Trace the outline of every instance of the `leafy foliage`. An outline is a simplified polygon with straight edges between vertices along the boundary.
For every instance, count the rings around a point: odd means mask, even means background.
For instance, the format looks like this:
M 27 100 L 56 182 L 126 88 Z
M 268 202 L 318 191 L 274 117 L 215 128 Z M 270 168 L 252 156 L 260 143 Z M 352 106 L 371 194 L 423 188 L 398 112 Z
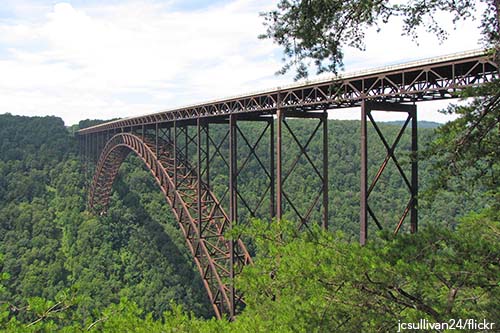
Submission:
M 276 9 L 263 14 L 267 32 L 260 38 L 269 38 L 283 47 L 285 55 L 288 60 L 280 72 L 284 73 L 295 66 L 297 73 L 296 80 L 308 76 L 309 61 L 313 61 L 319 73 L 326 71 L 335 72 L 343 66 L 343 50 L 347 46 L 363 49 L 364 33 L 368 27 L 387 23 L 392 16 L 402 17 L 403 22 L 403 34 L 417 40 L 420 27 L 435 35 L 441 40 L 446 38 L 448 33 L 436 19 L 435 14 L 439 12 L 451 13 L 454 23 L 460 20 L 472 19 L 479 7 L 479 2 L 468 0 L 439 0 L 435 1 L 415 0 L 393 3 L 388 0 L 370 1 L 328 1 L 318 0 L 306 1 L 296 0 L 292 1 L 284 0 L 279 2 Z M 434 182 L 434 188 L 446 188 L 456 190 L 456 177 L 463 179 L 463 184 L 474 184 L 478 182 L 487 188 L 498 203 L 498 140 L 498 130 L 500 118 L 500 81 L 495 80 L 483 86 L 469 89 L 462 94 L 462 98 L 472 98 L 472 102 L 465 106 L 451 106 L 443 112 L 459 115 L 459 118 L 443 127 L 428 154 L 435 163 L 435 169 L 439 171 Z M 481 22 L 483 44 L 490 50 L 492 57 L 500 67 L 500 2 L 496 0 L 482 0 L 484 9 Z
M 498 210 L 500 184 L 498 183 L 500 167 L 500 153 L 498 145 L 500 138 L 498 127 L 500 123 L 500 90 L 497 82 L 477 88 L 471 89 L 463 96 L 476 96 L 470 104 L 464 106 L 456 105 L 449 106 L 445 113 L 454 113 L 460 115 L 458 119 L 443 126 L 437 132 L 437 137 L 426 152 L 426 157 L 434 159 L 434 165 L 441 171 L 435 175 L 431 192 L 435 193 L 437 188 L 453 188 L 453 184 L 473 184 L 478 187 L 482 187 L 492 198 L 492 202 Z
M 205 292 L 180 232 L 152 178 L 139 159 L 131 157 L 123 164 L 115 184 L 108 216 L 96 217 L 85 211 L 85 174 L 75 155 L 76 142 L 58 118 L 30 118 L 1 115 L 2 143 L 16 135 L 16 139 L 3 146 L 0 168 L 2 187 L 0 209 L 0 328 L 11 332 L 166 331 L 190 332 L 319 331 L 336 327 L 338 332 L 392 330 L 398 322 L 393 319 L 410 320 L 420 317 L 436 320 L 460 316 L 495 319 L 493 311 L 498 305 L 498 210 L 480 211 L 486 202 L 482 191 L 471 192 L 469 199 L 464 197 L 465 192 L 441 191 L 427 204 L 422 199 L 421 220 L 429 227 L 415 236 L 406 234 L 396 238 L 385 235 L 363 248 L 350 240 L 357 234 L 359 175 L 351 166 L 359 163 L 359 121 L 329 121 L 329 134 L 332 144 L 330 150 L 331 226 L 335 233 L 324 232 L 313 226 L 310 233 L 297 233 L 295 222 L 268 223 L 246 217 L 248 223 L 241 231 L 247 239 L 253 239 L 256 264 L 248 268 L 238 282 L 238 288 L 244 290 L 248 305 L 234 322 L 214 320 L 211 315 Z M 393 166 L 387 169 L 383 181 L 373 194 L 380 206 L 381 219 L 390 223 L 400 213 L 393 205 L 404 204 L 404 185 Z M 308 161 L 303 156 L 285 184 L 287 190 L 300 188 L 298 206 L 310 202 L 316 188 Z M 241 196 L 254 203 L 263 183 L 259 161 L 250 158 L 242 174 Z M 213 186 L 222 191 L 226 181 L 223 160 L 218 159 L 211 168 Z M 288 120 L 299 140 L 307 140 L 315 122 Z M 370 174 L 374 175 L 385 154 L 382 145 L 370 145 Z M 289 167 L 299 150 L 286 131 L 284 139 L 287 148 L 284 166 Z M 321 141 L 319 137 L 312 140 L 307 150 L 314 162 L 321 162 Z M 242 125 L 242 131 L 253 144 L 261 132 L 256 123 Z M 403 135 L 398 158 L 407 167 L 411 157 L 403 151 L 410 146 L 408 135 Z M 429 185 L 430 163 L 421 162 L 421 182 L 424 188 Z M 396 136 L 398 127 L 381 124 L 382 131 L 390 138 Z M 434 130 L 422 128 L 420 142 L 431 142 Z M 258 148 L 264 164 L 269 162 L 265 144 Z M 224 132 L 214 131 L 215 140 L 223 139 Z M 376 133 L 370 131 L 368 140 L 375 143 Z M 22 136 L 14 130 L 17 126 L 24 128 Z M 246 156 L 242 153 L 237 165 L 242 165 Z M 227 146 L 221 145 L 221 153 L 227 155 Z M 319 220 L 320 211 L 313 213 L 313 218 Z
M 240 286 L 246 291 L 248 307 L 238 320 L 259 321 L 263 331 L 317 332 L 327 330 L 344 332 L 363 331 L 394 331 L 397 327 L 397 321 L 416 322 L 421 318 L 437 322 L 455 318 L 483 318 L 496 319 L 500 288 L 498 284 L 499 235 L 498 222 L 487 214 L 467 216 L 455 232 L 441 227 L 429 226 L 417 235 L 408 234 L 394 238 L 388 235 L 363 247 L 346 241 L 341 233 L 331 234 L 316 229 L 311 233 L 298 233 L 294 225 L 286 222 L 272 224 L 256 223 L 252 232 L 257 239 L 258 250 L 256 265 L 246 270 Z
M 34 118 L 0 115 L 1 150 L 0 176 L 0 252 L 5 256 L 0 266 L 2 274 L 1 305 L 11 310 L 6 318 L 14 318 L 25 323 L 53 321 L 57 324 L 70 309 L 72 321 L 85 323 L 110 304 L 119 301 L 121 297 L 127 297 L 149 311 L 154 311 L 158 316 L 170 307 L 167 300 L 174 300 L 203 316 L 210 315 L 202 285 L 184 246 L 184 241 L 147 172 L 139 167 L 137 161 L 131 160 L 124 165 L 123 170 L 135 169 L 123 176 L 125 180 L 118 183 L 113 206 L 108 217 L 94 217 L 85 211 L 86 181 L 82 166 L 76 156 L 76 141 L 68 132 L 59 118 Z M 139 200 L 138 191 L 143 194 Z
M 416 0 L 393 3 L 388 0 L 365 0 L 361 1 L 355 0 L 311 0 L 307 1 L 299 0 L 282 0 L 278 4 L 276 9 L 262 14 L 267 31 L 259 38 L 268 38 L 283 47 L 285 65 L 278 73 L 283 74 L 292 68 L 296 69 L 296 79 L 307 77 L 311 60 L 316 67 L 318 74 L 326 71 L 335 72 L 343 66 L 344 49 L 348 46 L 364 50 L 364 39 L 367 28 L 387 23 L 391 17 L 401 17 L 403 21 L 403 34 L 410 36 L 414 39 L 418 38 L 417 30 L 422 27 L 440 40 L 447 38 L 447 32 L 435 18 L 436 12 L 452 13 L 454 23 L 460 20 L 471 19 L 476 10 L 477 1 L 467 0 L 440 0 L 434 1 Z M 498 0 L 483 0 L 488 5 L 481 23 L 485 39 L 489 44 L 493 40 L 498 40 Z
M 309 232 L 297 233 L 296 222 L 252 220 L 240 205 L 242 221 L 247 221 L 238 232 L 254 243 L 255 265 L 245 269 L 236 286 L 245 292 L 247 306 L 234 322 L 203 319 L 211 316 L 202 284 L 184 244 L 184 240 L 153 181 L 138 159 L 131 157 L 123 165 L 115 185 L 108 216 L 95 217 L 85 211 L 86 175 L 76 156 L 76 141 L 72 135 L 78 128 L 98 124 L 100 120 L 87 120 L 66 130 L 60 119 L 52 117 L 30 118 L 0 114 L 0 329 L 13 332 L 121 332 L 125 331 L 144 332 L 249 332 L 390 331 L 396 329 L 398 320 L 409 322 L 424 318 L 437 322 L 459 317 L 498 321 L 500 260 L 498 176 L 498 81 L 468 92 L 465 96 L 478 96 L 470 106 L 449 108 L 448 112 L 461 114 L 461 119 L 441 127 L 427 159 L 421 162 L 421 187 L 431 196 L 420 198 L 420 216 L 424 227 L 417 235 L 403 234 L 397 237 L 382 233 L 364 248 L 351 241 L 357 232 L 359 197 L 359 173 L 351 166 L 359 164 L 359 122 L 329 122 L 329 136 L 332 143 L 329 169 L 331 194 L 330 221 L 334 233 L 323 231 L 313 224 Z M 477 3 L 467 0 L 407 1 L 394 5 L 387 1 L 314 1 L 280 1 L 277 10 L 264 15 L 269 29 L 263 38 L 271 38 L 284 47 L 289 60 L 282 73 L 297 65 L 297 78 L 307 76 L 307 59 L 313 59 L 319 71 L 335 71 L 343 62 L 342 48 L 348 45 L 362 49 L 365 28 L 388 21 L 391 16 L 402 16 L 405 24 L 404 33 L 416 38 L 415 29 L 422 25 L 442 39 L 447 35 L 433 19 L 435 11 L 451 11 L 456 20 L 470 17 Z M 318 187 L 310 165 L 321 162 L 321 139 L 314 138 L 307 149 L 312 161 L 299 157 L 295 171 L 287 178 L 286 187 L 299 210 L 307 209 Z M 388 225 L 400 215 L 397 208 L 405 203 L 405 188 L 393 164 L 387 168 L 371 199 L 377 201 L 377 216 Z M 262 162 L 268 166 L 270 156 L 247 161 L 243 153 L 237 164 L 247 166 L 239 175 L 241 195 L 251 204 L 258 202 L 266 177 L 258 177 Z M 488 9 L 482 23 L 486 44 L 498 50 L 498 0 L 485 0 Z M 215 158 L 211 169 L 214 192 L 223 193 L 228 179 L 223 158 Z M 386 153 L 380 146 L 370 145 L 369 175 L 375 174 Z M 307 121 L 289 123 L 300 140 L 306 140 L 315 124 Z M 260 130 L 256 124 L 244 125 L 238 139 L 256 142 Z M 286 145 L 284 168 L 288 168 L 299 151 L 296 145 Z M 419 142 L 430 142 L 435 136 L 433 130 L 421 130 Z M 408 153 L 397 152 L 399 161 L 407 167 L 411 159 Z M 397 128 L 387 125 L 381 127 L 388 137 L 395 137 Z M 443 170 L 436 181 L 430 177 L 436 168 Z M 409 148 L 408 136 L 403 136 L 400 146 Z M 220 144 L 220 153 L 227 157 L 227 144 Z M 223 141 L 224 131 L 215 131 L 216 140 Z M 320 210 L 313 210 L 312 220 L 320 220 Z M 267 139 L 263 139 L 264 144 L 256 149 L 262 155 Z M 291 142 L 290 133 L 285 132 L 284 142 Z M 375 141 L 375 132 L 369 132 L 369 142 Z M 285 216 L 292 221 L 297 218 L 292 214 Z
M 396 238 L 387 235 L 365 247 L 347 241 L 341 233 L 332 234 L 314 227 L 311 233 L 297 233 L 295 223 L 284 222 L 270 224 L 257 220 L 245 231 L 254 237 L 259 248 L 254 266 L 247 267 L 238 281 L 238 287 L 245 291 L 247 306 L 234 322 L 198 319 L 179 306 L 172 305 L 162 316 L 162 320 L 155 320 L 152 314 L 147 314 L 134 303 L 124 299 L 106 308 L 95 321 L 84 325 L 73 322 L 70 311 L 66 320 L 40 320 L 25 328 L 13 318 L 5 327 L 22 331 L 53 331 L 152 332 L 172 331 L 181 332 L 256 332 L 314 332 L 392 331 L 397 329 L 398 322 L 417 322 L 424 318 L 432 322 L 441 322 L 456 318 L 486 319 L 494 322 L 497 318 L 500 288 L 498 284 L 500 231 L 494 214 L 486 212 L 482 214 L 473 214 L 464 219 L 456 232 L 440 227 L 427 227 L 418 235 L 407 234 Z M 49 305 L 38 299 L 32 310 L 44 312 Z

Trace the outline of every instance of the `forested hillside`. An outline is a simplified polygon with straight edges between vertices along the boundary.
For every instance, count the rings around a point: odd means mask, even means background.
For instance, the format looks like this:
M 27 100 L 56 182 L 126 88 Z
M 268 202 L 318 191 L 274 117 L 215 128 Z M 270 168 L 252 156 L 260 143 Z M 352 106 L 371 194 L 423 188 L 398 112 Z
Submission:
M 9 331 L 45 332 L 62 331 L 172 331 L 174 327 L 180 332 L 259 331 L 293 332 L 326 331 L 394 330 L 399 320 L 426 318 L 436 321 L 459 317 L 495 320 L 494 309 L 499 307 L 498 268 L 499 238 L 498 213 L 488 209 L 492 200 L 489 194 L 469 183 L 454 182 L 448 191 L 436 191 L 430 187 L 434 172 L 430 159 L 420 160 L 420 220 L 423 230 L 416 236 L 404 234 L 393 239 L 389 234 L 375 236 L 368 246 L 360 247 L 356 244 L 359 215 L 359 121 L 329 121 L 330 233 L 319 230 L 297 234 L 293 214 L 285 216 L 291 221 L 267 227 L 270 220 L 251 221 L 240 231 L 255 241 L 256 265 L 246 270 L 238 285 L 245 293 L 248 306 L 234 323 L 214 320 L 203 287 L 181 234 L 150 174 L 137 158 L 129 157 L 120 169 L 107 216 L 95 216 L 85 211 L 87 182 L 73 133 L 76 128 L 67 129 L 59 117 L 29 118 L 5 114 L 0 117 L 0 328 Z M 390 164 L 370 200 L 374 200 L 379 220 L 392 227 L 407 203 L 407 192 L 394 164 Z M 307 161 L 303 157 L 286 183 L 286 189 L 305 205 L 318 190 Z M 252 198 L 261 188 L 257 161 L 251 160 L 240 178 L 242 195 Z M 373 130 L 369 131 L 370 176 L 374 176 L 386 153 Z M 290 120 L 300 141 L 306 142 L 315 123 Z M 222 165 L 214 165 L 212 181 L 215 191 L 222 191 L 227 181 Z M 400 144 L 402 150 L 398 157 L 404 167 L 409 165 L 409 137 L 404 135 Z M 319 137 L 311 142 L 308 151 L 313 161 L 321 164 Z M 259 134 L 258 124 L 243 124 L 242 130 L 253 143 Z M 419 140 L 422 148 L 433 138 L 434 129 L 421 128 Z M 390 140 L 396 136 L 399 127 L 386 124 L 381 127 Z M 285 167 L 290 164 L 298 150 L 289 145 Z M 313 220 L 319 221 L 319 210 L 313 214 Z M 95 122 L 87 121 L 79 126 L 87 126 Z M 220 139 L 224 133 L 214 132 Z
M 69 134 L 60 118 L 32 118 L 2 115 L 0 119 L 0 252 L 3 256 L 1 271 L 8 274 L 0 295 L 3 308 L 7 303 L 18 319 L 28 322 L 35 320 L 38 316 L 21 309 L 32 303 L 44 308 L 43 300 L 61 300 L 67 304 L 74 304 L 72 314 L 76 320 L 83 322 L 91 320 L 105 307 L 125 296 L 147 311 L 159 314 L 168 309 L 170 299 L 202 316 L 210 316 L 203 287 L 184 246 L 184 242 L 172 221 L 159 191 L 154 191 L 153 181 L 145 171 L 128 163 L 123 166 L 123 176 L 117 182 L 113 204 L 107 217 L 96 217 L 84 211 L 87 197 L 84 175 L 77 152 L 76 139 Z

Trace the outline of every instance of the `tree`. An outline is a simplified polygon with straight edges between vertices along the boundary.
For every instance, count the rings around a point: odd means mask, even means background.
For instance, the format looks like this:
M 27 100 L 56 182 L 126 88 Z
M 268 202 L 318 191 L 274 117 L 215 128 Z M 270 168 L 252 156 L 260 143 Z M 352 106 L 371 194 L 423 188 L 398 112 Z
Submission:
M 474 97 L 468 105 L 451 105 L 441 112 L 460 115 L 458 119 L 448 123 L 437 130 L 438 135 L 424 154 L 425 158 L 435 158 L 434 166 L 438 171 L 429 193 L 434 193 L 438 188 L 449 187 L 450 183 L 461 179 L 462 188 L 467 190 L 473 187 L 482 189 L 489 192 L 497 209 L 500 209 L 500 196 L 499 192 L 500 184 L 500 148 L 498 144 L 500 140 L 500 85 L 496 82 L 464 92 L 463 97 Z
M 345 240 L 343 235 L 326 232 L 314 227 L 310 233 L 297 232 L 295 224 L 284 221 L 270 225 L 256 221 L 248 231 L 256 238 L 257 254 L 254 266 L 247 267 L 239 281 L 239 286 L 245 291 L 247 307 L 234 323 L 246 328 L 237 331 L 293 332 L 382 332 L 397 331 L 398 322 L 416 322 L 424 318 L 432 322 L 444 322 L 456 318 L 470 318 L 496 320 L 500 289 L 498 284 L 499 264 L 499 227 L 489 214 L 472 214 L 464 219 L 456 231 L 434 226 L 423 229 L 418 235 L 404 234 L 397 237 L 387 234 L 363 247 Z
M 327 71 L 334 72 L 343 67 L 344 48 L 348 46 L 363 49 L 366 28 L 386 23 L 393 17 L 401 17 L 403 21 L 402 34 L 414 39 L 418 38 L 417 29 L 423 27 L 428 32 L 435 34 L 440 41 L 447 37 L 447 32 L 435 18 L 437 12 L 452 13 L 454 23 L 460 20 L 472 19 L 479 6 L 479 2 L 472 0 L 408 0 L 395 5 L 390 0 L 281 0 L 275 10 L 262 14 L 267 31 L 261 38 L 270 38 L 284 49 L 286 63 L 279 72 L 283 74 L 293 68 L 296 68 L 296 79 L 308 77 L 310 61 L 314 62 L 318 73 Z M 434 184 L 444 187 L 449 187 L 450 180 L 457 177 L 466 179 L 469 184 L 474 184 L 477 179 L 494 195 L 498 195 L 500 172 L 500 152 L 498 144 L 500 140 L 500 84 L 497 80 L 484 86 L 465 91 L 462 97 L 472 97 L 473 101 L 468 106 L 452 106 L 442 112 L 453 113 L 461 116 L 458 120 L 449 123 L 438 131 L 439 137 L 428 152 L 437 160 L 436 169 L 441 170 Z M 500 68 L 500 0 L 480 0 L 486 6 L 481 21 L 481 25 L 484 44 Z
M 296 79 L 308 77 L 308 68 L 311 60 L 316 66 L 318 74 L 327 71 L 334 72 L 343 67 L 344 48 L 349 46 L 364 50 L 365 31 L 372 26 L 378 27 L 382 24 L 386 23 L 393 17 L 401 17 L 403 21 L 403 29 L 402 34 L 409 36 L 413 39 L 418 39 L 417 28 L 424 27 L 427 32 L 434 33 L 439 40 L 444 40 L 447 36 L 447 32 L 435 18 L 435 12 L 446 12 L 452 14 L 454 23 L 460 20 L 471 19 L 477 8 L 478 4 L 476 0 L 438 0 L 434 1 L 414 0 L 399 4 L 393 4 L 388 0 L 281 0 L 275 10 L 262 14 L 267 31 L 260 38 L 268 38 L 283 47 L 286 63 L 279 73 L 284 73 L 293 68 L 296 68 Z M 482 0 L 487 6 L 481 24 L 485 45 L 489 47 L 498 44 L 499 32 L 499 0 Z

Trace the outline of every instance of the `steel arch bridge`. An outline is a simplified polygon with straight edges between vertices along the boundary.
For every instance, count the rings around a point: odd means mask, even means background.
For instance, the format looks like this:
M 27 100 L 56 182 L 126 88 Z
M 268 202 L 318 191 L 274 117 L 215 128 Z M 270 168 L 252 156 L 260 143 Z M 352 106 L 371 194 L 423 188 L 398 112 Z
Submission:
M 394 222 L 394 233 L 398 233 L 409 219 L 409 232 L 416 232 L 418 225 L 418 166 L 416 158 L 412 159 L 409 170 L 404 170 L 395 153 L 403 133 L 409 130 L 411 137 L 411 153 L 416 155 L 418 150 L 417 133 L 417 109 L 414 102 L 454 98 L 464 89 L 495 81 L 499 75 L 497 66 L 484 51 L 473 51 L 368 71 L 195 105 L 142 116 L 122 119 L 82 129 L 78 133 L 81 151 L 87 171 L 95 168 L 89 190 L 89 208 L 100 215 L 106 213 L 113 183 L 121 164 L 130 153 L 137 155 L 151 172 L 173 213 L 184 236 L 203 281 L 209 298 L 217 317 L 221 318 L 225 313 L 231 319 L 243 304 L 242 296 L 234 287 L 234 279 L 252 259 L 241 239 L 227 239 L 225 235 L 240 219 L 243 211 L 248 215 L 280 219 L 291 214 L 296 218 L 300 229 L 308 229 L 314 212 L 321 212 L 323 228 L 328 228 L 329 205 L 328 172 L 328 113 L 341 108 L 361 107 L 360 243 L 365 245 L 369 229 L 383 228 L 373 209 L 376 202 L 368 200 L 389 161 L 393 161 L 408 191 L 407 205 L 401 208 L 400 218 Z M 311 203 L 299 204 L 285 183 L 301 159 L 306 160 L 319 185 Z M 368 179 L 367 127 L 371 123 L 386 151 L 386 156 L 373 179 Z M 389 142 L 373 118 L 373 111 L 401 112 L 407 116 L 394 142 Z M 262 173 L 254 176 L 262 180 L 263 188 L 253 202 L 240 191 L 242 171 L 251 158 L 259 167 Z M 289 118 L 306 118 L 316 122 L 306 142 L 301 142 L 290 123 Z M 256 122 L 261 125 L 257 141 L 251 142 L 240 126 L 241 122 Z M 318 137 L 322 143 L 322 161 L 313 161 L 309 154 L 309 143 Z M 216 159 L 227 169 L 227 183 L 223 184 L 210 173 Z M 213 188 L 222 186 L 224 190 L 217 196 Z M 288 156 L 292 145 L 294 156 Z

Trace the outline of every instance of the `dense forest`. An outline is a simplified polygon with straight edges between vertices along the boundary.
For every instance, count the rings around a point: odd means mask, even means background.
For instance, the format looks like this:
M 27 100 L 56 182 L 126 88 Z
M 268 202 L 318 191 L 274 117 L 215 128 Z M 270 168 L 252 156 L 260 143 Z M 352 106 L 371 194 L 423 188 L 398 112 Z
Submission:
M 312 222 L 309 232 L 297 232 L 295 215 L 285 214 L 288 221 L 270 221 L 262 207 L 261 220 L 249 218 L 240 204 L 242 222 L 241 233 L 253 242 L 255 265 L 247 268 L 236 284 L 245 294 L 247 306 L 234 322 L 214 320 L 202 283 L 180 231 L 152 177 L 138 158 L 130 155 L 120 169 L 107 216 L 95 216 L 86 210 L 88 175 L 79 156 L 75 130 L 96 123 L 88 120 L 67 129 L 61 119 L 53 117 L 23 117 L 0 114 L 0 329 L 16 332 L 151 331 L 203 332 L 242 331 L 250 332 L 395 331 L 399 321 L 416 322 L 422 318 L 437 322 L 458 318 L 497 321 L 500 306 L 499 275 L 500 232 L 494 194 L 482 184 L 456 178 L 446 189 L 433 187 L 436 172 L 432 156 L 421 156 L 419 210 L 421 230 L 415 236 L 404 232 L 394 238 L 390 232 L 371 233 L 369 245 L 361 248 L 357 243 L 359 212 L 359 121 L 328 121 L 329 148 L 330 230 L 325 232 Z M 390 164 L 370 199 L 376 202 L 376 215 L 388 226 L 394 226 L 408 199 L 408 194 L 394 164 Z M 303 156 L 284 186 L 295 202 L 310 203 L 318 189 L 310 164 Z M 241 195 L 253 204 L 265 185 L 257 161 L 253 158 L 239 176 Z M 369 133 L 370 178 L 375 174 L 386 153 L 372 129 Z M 214 161 L 211 178 L 215 191 L 223 192 L 228 179 L 221 159 Z M 305 143 L 316 124 L 306 120 L 288 120 L 299 140 Z M 409 135 L 404 134 L 397 156 L 407 171 L 411 159 Z M 262 130 L 261 124 L 241 124 L 243 134 L 251 142 L 256 142 Z M 435 129 L 424 123 L 419 132 L 420 147 L 425 148 L 434 139 Z M 312 161 L 321 165 L 321 136 L 311 141 L 307 151 Z M 380 125 L 389 142 L 397 135 L 400 123 Z M 289 145 L 284 168 L 289 167 L 299 148 Z M 215 140 L 222 140 L 224 132 L 214 129 Z M 314 222 L 321 216 L 319 210 L 312 214 Z M 243 150 L 238 164 L 244 163 L 246 155 Z M 285 140 L 291 140 L 289 133 L 285 133 Z M 220 153 L 228 155 L 223 145 Z

